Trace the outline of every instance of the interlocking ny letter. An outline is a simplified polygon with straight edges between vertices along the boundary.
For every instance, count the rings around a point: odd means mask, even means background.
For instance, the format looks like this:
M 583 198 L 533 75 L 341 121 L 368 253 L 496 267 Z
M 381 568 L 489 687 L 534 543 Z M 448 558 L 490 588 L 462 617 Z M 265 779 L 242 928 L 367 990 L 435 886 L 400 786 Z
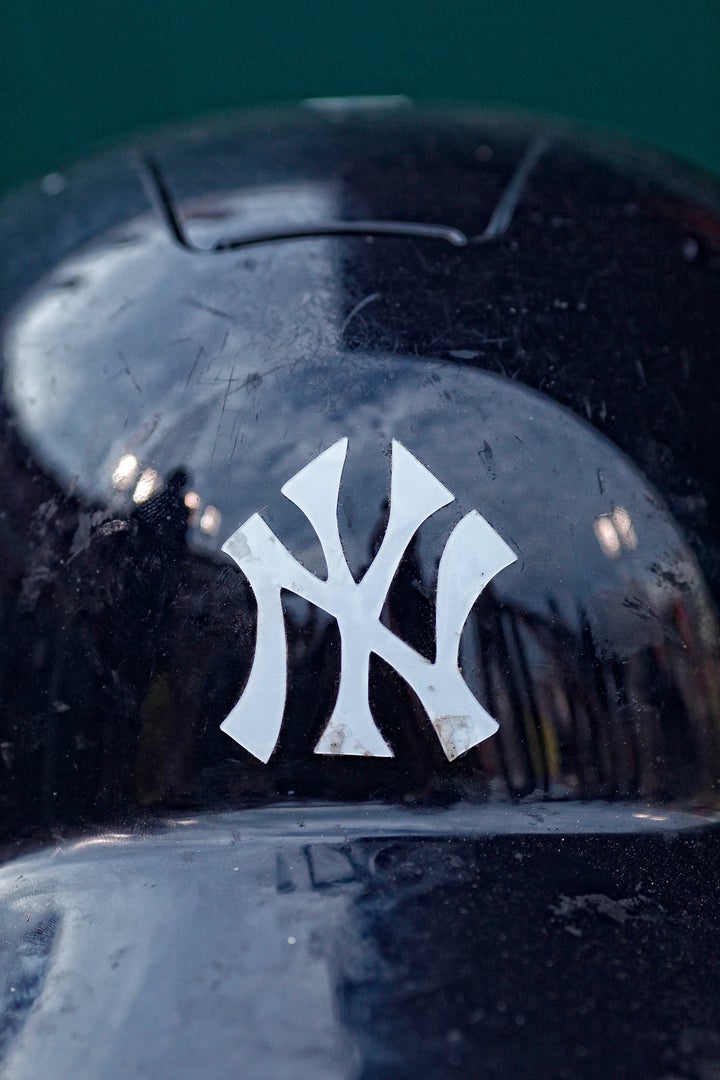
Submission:
M 393 440 L 389 521 L 379 551 L 359 583 L 353 579 L 341 546 L 336 509 L 348 442 L 344 437 L 312 461 L 284 485 L 281 492 L 307 516 L 317 535 L 327 563 L 327 580 L 318 579 L 292 556 L 258 514 L 252 516 L 232 534 L 223 547 L 247 577 L 257 600 L 257 637 L 253 665 L 242 696 L 221 726 L 223 730 L 262 762 L 267 762 L 278 740 L 286 701 L 287 651 L 280 590 L 288 589 L 336 617 L 341 637 L 341 666 L 339 690 L 333 713 L 314 751 L 319 754 L 393 757 L 368 708 L 369 655 L 374 652 L 392 666 L 417 694 L 450 761 L 493 734 L 499 726 L 468 690 L 457 665 L 462 629 L 475 599 L 494 576 L 518 557 L 476 510 L 469 513 L 458 523 L 447 540 L 439 565 L 436 610 L 436 658 L 431 663 L 380 623 L 381 611 L 401 559 L 416 530 L 429 517 L 455 498 L 402 444 Z

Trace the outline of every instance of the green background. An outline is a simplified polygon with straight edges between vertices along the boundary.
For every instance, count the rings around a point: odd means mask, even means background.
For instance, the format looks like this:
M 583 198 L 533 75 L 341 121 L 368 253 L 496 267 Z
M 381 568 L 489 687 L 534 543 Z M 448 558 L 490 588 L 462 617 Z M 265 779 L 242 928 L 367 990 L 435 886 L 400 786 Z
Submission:
M 369 0 L 353 3 L 337 0 L 0 0 L 0 189 L 63 167 L 66 162 L 133 130 L 227 108 L 325 95 L 405 93 L 419 100 L 466 100 L 502 104 L 578 119 L 650 142 L 720 173 L 720 0 L 599 0 L 595 3 L 564 0 L 445 0 Z

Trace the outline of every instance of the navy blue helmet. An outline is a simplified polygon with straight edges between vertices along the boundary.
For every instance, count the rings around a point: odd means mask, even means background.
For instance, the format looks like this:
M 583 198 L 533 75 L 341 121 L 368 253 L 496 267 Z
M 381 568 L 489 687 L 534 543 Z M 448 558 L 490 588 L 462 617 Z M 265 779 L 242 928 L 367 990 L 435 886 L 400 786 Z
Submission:
M 719 532 L 720 191 L 715 183 L 663 159 L 543 122 L 456 111 L 313 105 L 152 136 L 13 195 L 0 209 L 0 624 L 0 1059 L 13 1077 L 326 1077 L 705 1078 L 720 1068 L 720 975 L 717 958 L 720 744 Z

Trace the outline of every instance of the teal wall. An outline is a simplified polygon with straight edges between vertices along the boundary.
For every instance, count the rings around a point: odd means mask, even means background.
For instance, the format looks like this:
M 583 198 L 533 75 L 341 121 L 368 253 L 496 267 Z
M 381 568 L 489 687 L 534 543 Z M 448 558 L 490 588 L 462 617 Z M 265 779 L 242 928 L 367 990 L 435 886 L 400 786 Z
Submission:
M 573 118 L 629 134 L 720 172 L 720 0 L 443 0 L 175 0 L 0 0 L 0 188 L 59 168 L 69 160 L 132 130 L 220 109 L 320 95 L 404 93 L 417 99 L 474 101 L 509 104 Z

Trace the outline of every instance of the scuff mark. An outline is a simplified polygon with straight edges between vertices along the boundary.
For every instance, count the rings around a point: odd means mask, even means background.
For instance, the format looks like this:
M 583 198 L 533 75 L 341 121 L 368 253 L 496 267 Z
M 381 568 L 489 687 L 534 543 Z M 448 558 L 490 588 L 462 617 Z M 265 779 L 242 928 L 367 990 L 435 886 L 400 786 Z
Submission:
M 194 361 L 190 369 L 186 380 L 185 387 L 189 386 L 196 371 L 201 358 L 205 353 L 204 347 L 201 345 L 198 350 Z
M 111 381 L 124 373 L 130 380 L 133 386 L 138 393 L 142 393 L 142 388 L 137 381 L 125 359 L 124 353 L 119 350 L 118 356 L 123 365 L 120 369 L 108 377 L 108 381 Z
M 84 512 L 79 513 L 77 526 L 70 547 L 69 555 L 67 559 L 68 564 L 74 561 L 77 557 L 88 549 L 91 543 L 93 535 L 105 535 L 124 530 L 127 526 L 127 522 L 121 522 L 119 518 L 109 522 L 109 519 L 113 517 L 112 512 L 107 510 Z M 101 532 L 106 523 L 112 527 Z M 121 523 L 122 530 L 116 526 Z
M 492 466 L 493 458 L 492 449 L 486 440 L 484 440 L 482 448 L 477 452 L 484 460 L 489 471 Z
M 536 136 L 530 143 L 496 206 L 484 231 L 481 235 L 473 238 L 473 242 L 483 243 L 498 239 L 508 231 L 530 176 L 549 146 L 549 140 L 543 136 Z
M 644 368 L 642 361 L 637 357 L 634 362 L 635 369 L 638 377 L 639 382 L 642 387 L 647 387 L 647 381 Z
M 343 322 L 340 329 L 340 337 L 344 334 L 351 321 L 367 306 L 380 298 L 382 294 L 378 291 L 367 296 L 356 304 L 352 309 Z
M 228 399 L 235 377 L 235 369 L 233 365 L 229 378 L 228 376 L 225 392 L 223 398 L 220 415 L 211 454 L 210 460 L 213 461 L 215 457 L 215 453 L 223 421 L 227 406 Z
M 162 415 L 156 412 L 138 427 L 127 441 L 127 448 L 129 451 L 138 449 L 146 444 L 153 435 L 162 419 Z
M 557 904 L 551 906 L 551 911 L 556 915 L 563 918 L 574 917 L 579 914 L 594 915 L 600 915 L 620 925 L 624 924 L 630 919 L 652 920 L 654 916 L 642 913 L 638 909 L 649 902 L 647 897 L 641 894 L 632 897 L 615 900 L 604 894 L 586 894 L 573 897 L 560 894 Z
M 233 321 L 233 316 L 229 313 L 223 310 L 190 297 L 186 297 L 181 301 L 189 306 L 194 307 L 210 314 L 216 317 Z

